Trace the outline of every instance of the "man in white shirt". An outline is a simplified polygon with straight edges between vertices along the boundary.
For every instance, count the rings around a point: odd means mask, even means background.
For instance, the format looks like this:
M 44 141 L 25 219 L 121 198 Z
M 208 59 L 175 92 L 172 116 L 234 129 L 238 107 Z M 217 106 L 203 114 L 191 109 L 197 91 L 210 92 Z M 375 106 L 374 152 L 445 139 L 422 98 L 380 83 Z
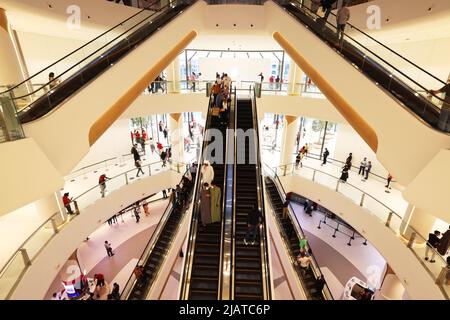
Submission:
M 303 274 L 305 274 L 309 267 L 312 260 L 311 257 L 306 255 L 307 254 L 301 253 L 300 252 L 300 256 L 297 259 L 298 263 L 299 263 L 302 270 Z
M 363 177 L 365 174 L 365 170 L 368 164 L 367 162 L 367 158 L 365 157 L 363 161 L 361 161 L 358 175 L 362 174 Z

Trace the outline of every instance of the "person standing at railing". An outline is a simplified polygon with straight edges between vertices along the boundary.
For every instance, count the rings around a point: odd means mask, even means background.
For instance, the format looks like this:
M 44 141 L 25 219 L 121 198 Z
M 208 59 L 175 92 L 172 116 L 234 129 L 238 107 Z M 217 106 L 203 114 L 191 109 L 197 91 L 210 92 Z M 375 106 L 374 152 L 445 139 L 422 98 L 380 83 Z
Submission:
M 367 166 L 366 171 L 365 181 L 369 180 L 368 179 L 369 174 L 372 168 L 372 164 L 371 161 L 369 161 Z
M 450 226 L 449 224 L 449 229 L 445 232 L 440 240 L 438 247 L 438 251 L 442 256 L 446 255 L 448 250 L 450 246 Z
M 111 179 L 109 178 L 104 174 L 102 174 L 101 176 L 100 174 L 99 180 L 100 192 L 103 198 L 105 197 L 106 187 L 106 180 L 107 180 Z
M 60 83 L 60 79 L 55 79 L 55 74 L 52 72 L 50 72 L 49 75 L 49 90 L 51 90 L 55 87 Z
M 446 83 L 441 89 L 437 90 L 430 90 L 429 92 L 433 94 L 445 93 L 443 100 L 444 100 L 443 104 L 441 108 L 438 126 L 441 130 L 450 131 L 450 98 L 450 78 L 449 78 Z
M 302 156 L 300 152 L 298 152 L 296 156 L 295 165 L 295 169 L 298 169 L 299 165 L 300 163 L 301 165 L 301 160 Z
M 257 76 L 260 77 L 260 80 L 261 86 L 264 80 L 264 77 L 262 73 L 262 72 Z
M 343 169 L 341 174 L 340 181 L 344 182 L 345 183 L 346 183 L 349 176 L 348 172 L 349 170 L 349 168 L 347 164 L 346 164 Z
M 440 231 L 436 230 L 435 229 L 434 233 L 429 233 L 429 236 L 426 245 L 425 256 L 424 258 L 427 262 L 429 259 L 429 252 L 431 248 L 432 252 L 430 263 L 434 263 L 435 261 L 436 250 L 440 242 L 440 235 L 441 235 Z
M 134 216 L 136 220 L 136 223 L 139 223 L 140 219 L 140 207 L 139 202 L 136 202 L 133 209 L 134 211 Z
M 342 7 L 338 9 L 336 18 L 337 20 L 337 31 L 336 29 L 337 35 L 339 40 L 342 40 L 344 35 L 344 31 L 347 23 L 350 18 L 350 11 L 347 6 L 347 0 L 344 0 Z
M 278 74 L 275 80 L 276 84 L 276 90 L 280 90 L 281 89 L 280 82 L 280 78 Z
M 274 84 L 275 79 L 273 75 L 271 75 L 271 77 L 269 79 L 269 83 L 270 89 L 273 89 L 274 88 L 273 84 Z
M 329 152 L 327 148 L 325 148 L 325 150 L 323 154 L 323 161 L 321 165 L 323 166 L 324 165 L 327 163 L 327 159 L 330 153 Z
M 69 198 L 69 193 L 67 192 L 68 193 L 64 193 L 63 199 L 63 203 L 66 209 L 68 214 L 70 215 L 74 214 L 73 213 L 70 203 L 71 205 L 71 201 L 72 203 L 73 198 Z
M 192 73 L 188 80 L 190 80 L 191 86 L 192 87 L 188 90 L 192 90 L 193 92 L 197 91 L 195 89 L 197 78 L 196 74 L 194 73 L 196 72 L 192 72 Z
M 366 156 L 363 160 L 363 161 L 360 162 L 360 166 L 359 170 L 358 175 L 360 175 L 364 176 L 365 174 L 365 170 L 367 166 L 367 159 Z

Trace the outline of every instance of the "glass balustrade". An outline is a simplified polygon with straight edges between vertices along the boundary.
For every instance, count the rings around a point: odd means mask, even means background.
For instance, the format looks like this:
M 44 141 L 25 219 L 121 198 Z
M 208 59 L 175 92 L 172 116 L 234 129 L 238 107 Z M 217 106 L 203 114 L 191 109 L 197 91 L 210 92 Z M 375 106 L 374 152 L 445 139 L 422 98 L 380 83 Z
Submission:
M 0 271 L 0 300 L 8 299 L 32 262 L 49 242 L 60 230 L 64 228 L 74 219 L 79 215 L 83 214 L 84 209 L 93 204 L 101 198 L 101 190 L 99 185 L 96 185 L 74 198 L 71 204 L 74 214 L 63 218 L 60 212 L 55 213 L 30 235 L 30 236 L 19 248 Z M 146 177 L 170 170 L 180 173 L 184 173 L 187 168 L 186 164 L 170 161 L 164 166 L 162 162 L 157 162 L 141 166 L 144 173 L 140 178 L 136 178 L 137 169 L 128 170 L 117 175 L 106 181 L 108 191 L 113 191 Z
M 376 218 L 393 232 L 415 255 L 433 278 L 448 300 L 450 296 L 450 286 L 447 282 L 446 277 L 447 272 L 449 272 L 445 258 L 436 252 L 436 263 L 425 263 L 424 259 L 427 239 L 421 235 L 414 229 L 408 226 L 402 224 L 403 220 L 401 216 L 381 201 L 350 183 L 341 181 L 339 177 L 304 165 L 297 170 L 294 171 L 295 163 L 272 168 L 267 174 L 275 179 L 279 177 L 291 175 L 298 175 L 304 178 L 315 182 L 343 195 L 359 206 L 368 210 L 368 213 Z

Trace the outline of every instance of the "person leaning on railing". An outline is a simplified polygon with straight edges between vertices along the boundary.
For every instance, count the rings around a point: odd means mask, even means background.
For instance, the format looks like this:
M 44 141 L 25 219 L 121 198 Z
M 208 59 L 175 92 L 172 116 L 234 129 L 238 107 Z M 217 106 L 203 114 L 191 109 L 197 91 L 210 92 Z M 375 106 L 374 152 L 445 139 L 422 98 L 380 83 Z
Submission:
M 66 209 L 68 214 L 72 215 L 74 212 L 72 210 L 71 205 L 70 205 L 73 199 L 73 197 L 71 198 L 69 198 L 69 194 L 70 193 L 66 192 L 63 197 L 63 203 Z

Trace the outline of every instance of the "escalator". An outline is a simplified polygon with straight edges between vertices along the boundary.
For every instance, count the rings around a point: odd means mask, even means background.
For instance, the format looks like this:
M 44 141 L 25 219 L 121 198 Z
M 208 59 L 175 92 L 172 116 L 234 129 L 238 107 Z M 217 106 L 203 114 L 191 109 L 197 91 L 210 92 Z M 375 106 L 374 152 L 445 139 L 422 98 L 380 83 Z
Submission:
M 329 46 L 341 54 L 345 59 L 386 91 L 402 105 L 406 107 L 431 126 L 436 129 L 446 132 L 450 132 L 450 126 L 446 123 L 439 123 L 440 111 L 439 105 L 445 100 L 434 95 L 433 100 L 426 96 L 429 90 L 443 87 L 445 82 L 423 69 L 354 26 L 347 23 L 346 33 L 340 42 L 337 37 L 335 22 L 324 21 L 306 5 L 299 1 L 290 1 L 274 0 L 300 23 L 304 25 Z M 334 13 L 330 15 L 334 18 L 329 20 L 335 21 Z
M 299 247 L 300 236 L 296 229 L 295 224 L 298 224 L 297 220 L 293 221 L 291 216 L 287 216 L 287 218 L 283 218 L 282 211 L 283 213 L 283 199 L 276 185 L 272 178 L 266 177 L 265 182 L 266 189 L 273 211 L 276 216 L 275 219 L 278 224 L 279 230 L 281 230 L 281 235 L 288 249 L 292 261 L 295 261 L 300 252 Z M 328 288 L 325 285 L 323 291 L 318 291 L 317 286 L 317 276 L 315 272 L 321 275 L 320 270 L 315 270 L 311 267 L 303 274 L 299 266 L 295 264 L 294 268 L 308 300 L 323 300 L 332 298 Z
M 246 131 L 251 129 L 253 138 L 245 139 L 245 143 L 236 143 L 235 164 L 235 206 L 234 229 L 234 277 L 233 296 L 234 300 L 261 300 L 270 299 L 270 292 L 267 251 L 267 242 L 264 209 L 261 199 L 262 193 L 259 160 L 259 149 L 256 108 L 250 98 L 239 98 L 237 102 L 235 123 L 238 137 L 240 133 L 239 129 Z M 245 244 L 244 239 L 247 232 L 247 223 L 248 215 L 251 210 L 259 210 L 262 215 L 262 224 L 258 229 L 255 243 Z
M 149 292 L 154 281 L 158 275 L 161 267 L 170 249 L 178 230 L 182 220 L 188 208 L 192 197 L 193 183 L 190 182 L 185 186 L 180 182 L 180 187 L 185 187 L 186 194 L 186 201 L 184 207 L 174 207 L 170 202 L 167 208 L 139 260 L 138 265 L 143 267 L 143 276 L 141 280 L 137 280 L 133 274 L 125 286 L 121 296 L 122 299 L 133 300 L 145 300 Z
M 28 79 L 1 94 L 11 97 L 18 110 L 18 117 L 22 123 L 27 123 L 44 116 L 87 85 L 93 80 L 113 66 L 182 12 L 196 1 L 176 1 L 176 4 L 163 6 L 158 11 L 151 11 L 144 9 L 112 28 L 97 37 L 39 72 Z M 42 78 L 46 78 L 49 72 L 60 69 L 55 79 L 43 85 L 34 85 L 31 83 L 42 82 Z M 79 59 L 83 58 L 73 65 L 73 59 Z M 72 65 L 68 70 L 67 65 Z
M 199 178 L 197 189 L 195 202 L 196 206 L 193 213 L 189 238 L 188 257 L 191 259 L 186 259 L 183 281 L 183 287 L 181 293 L 181 299 L 198 300 L 216 300 L 220 299 L 221 263 L 221 252 L 223 233 L 222 234 L 223 227 L 222 223 L 218 222 L 202 225 L 200 208 L 201 183 Z M 228 122 L 221 121 L 218 117 L 211 116 L 211 108 L 208 108 L 207 122 L 205 128 L 205 139 L 203 145 L 202 159 L 199 162 L 209 161 L 214 170 L 214 179 L 212 183 L 216 186 L 221 188 L 222 210 L 222 222 L 223 217 L 225 198 L 225 165 L 223 160 L 218 163 L 214 161 L 218 151 L 214 149 L 210 152 L 207 147 L 217 142 L 213 134 L 211 137 L 208 130 L 215 129 L 223 137 L 222 150 L 222 155 L 225 155 L 227 143 L 227 136 Z M 209 106 L 211 105 L 213 99 L 210 99 Z

